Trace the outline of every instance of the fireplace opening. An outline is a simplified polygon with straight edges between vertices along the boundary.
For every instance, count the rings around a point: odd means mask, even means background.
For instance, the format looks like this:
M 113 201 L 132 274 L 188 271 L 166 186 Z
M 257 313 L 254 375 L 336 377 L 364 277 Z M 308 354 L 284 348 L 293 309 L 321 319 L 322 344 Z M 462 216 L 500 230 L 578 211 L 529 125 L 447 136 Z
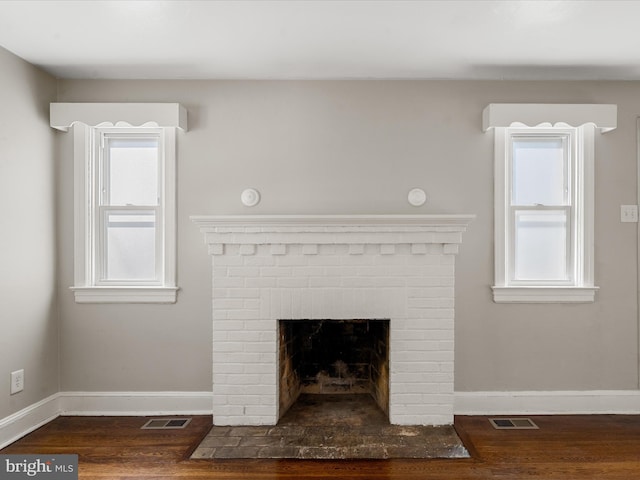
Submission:
M 362 394 L 371 396 L 388 420 L 389 412 L 389 320 L 377 319 L 328 320 L 280 320 L 279 325 L 279 419 L 283 416 L 296 401 L 301 394 L 312 394 L 337 396 L 348 393 L 350 399 Z

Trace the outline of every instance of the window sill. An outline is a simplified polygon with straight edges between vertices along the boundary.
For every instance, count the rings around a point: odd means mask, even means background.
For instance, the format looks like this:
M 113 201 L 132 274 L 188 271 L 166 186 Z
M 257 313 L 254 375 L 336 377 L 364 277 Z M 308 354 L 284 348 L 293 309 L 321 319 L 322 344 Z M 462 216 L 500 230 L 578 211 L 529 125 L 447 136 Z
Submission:
M 76 303 L 156 303 L 169 304 L 176 303 L 178 287 L 127 286 L 118 287 L 102 286 L 94 286 L 90 287 L 70 287 L 74 293 Z
M 545 287 L 539 286 L 520 286 L 514 287 L 492 286 L 494 303 L 593 303 L 595 299 L 595 293 L 599 287 L 559 287 L 549 286 Z

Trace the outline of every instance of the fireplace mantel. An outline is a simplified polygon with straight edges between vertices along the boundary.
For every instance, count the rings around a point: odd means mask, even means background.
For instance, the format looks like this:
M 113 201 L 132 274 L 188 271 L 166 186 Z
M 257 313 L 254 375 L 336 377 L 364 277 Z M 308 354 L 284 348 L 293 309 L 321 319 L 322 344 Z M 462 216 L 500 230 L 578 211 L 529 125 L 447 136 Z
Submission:
M 394 424 L 417 425 L 439 425 L 453 423 L 454 361 L 454 264 L 463 233 L 475 217 L 470 215 L 217 215 L 190 217 L 204 235 L 212 263 L 213 349 L 213 416 L 215 425 L 274 425 L 280 417 L 279 387 L 278 325 L 280 321 L 372 319 L 389 320 L 389 421 Z
M 189 218 L 202 228 L 227 227 L 240 225 L 265 228 L 281 226 L 317 227 L 336 226 L 390 226 L 449 227 L 464 229 L 476 216 L 455 214 L 451 215 L 439 214 L 410 215 L 404 214 L 389 214 L 387 215 L 194 215 Z
M 476 215 L 214 215 L 210 216 L 196 215 L 189 217 L 200 229 L 209 245 L 242 244 L 256 245 L 273 244 L 373 244 L 429 244 L 434 243 L 451 245 L 450 250 L 462 242 L 461 235 Z

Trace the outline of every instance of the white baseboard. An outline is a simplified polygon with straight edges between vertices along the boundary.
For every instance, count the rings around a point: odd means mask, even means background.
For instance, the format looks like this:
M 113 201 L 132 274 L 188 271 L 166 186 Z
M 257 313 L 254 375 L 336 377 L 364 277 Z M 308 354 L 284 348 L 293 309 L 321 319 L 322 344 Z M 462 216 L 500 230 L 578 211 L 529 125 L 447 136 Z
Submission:
M 213 403 L 211 392 L 60 392 L 61 414 L 73 416 L 138 416 L 161 415 L 211 415 Z
M 456 415 L 512 415 L 527 414 L 531 415 L 576 414 L 640 414 L 640 390 L 603 391 L 530 391 L 508 392 L 455 392 L 454 411 Z
M 80 416 L 141 416 L 164 415 L 210 415 L 212 411 L 212 392 L 60 392 L 0 420 L 0 449 L 5 447 L 50 421 L 61 415 Z
M 59 398 L 59 394 L 54 394 L 7 417 L 0 419 L 0 449 L 5 447 L 54 419 L 60 414 Z
M 140 416 L 163 415 L 210 415 L 212 411 L 212 392 L 60 392 L 0 420 L 0 449 L 5 447 L 60 415 L 83 416 Z M 640 389 L 619 391 L 532 391 L 510 392 L 455 392 L 454 414 L 460 415 L 585 414 L 640 414 Z

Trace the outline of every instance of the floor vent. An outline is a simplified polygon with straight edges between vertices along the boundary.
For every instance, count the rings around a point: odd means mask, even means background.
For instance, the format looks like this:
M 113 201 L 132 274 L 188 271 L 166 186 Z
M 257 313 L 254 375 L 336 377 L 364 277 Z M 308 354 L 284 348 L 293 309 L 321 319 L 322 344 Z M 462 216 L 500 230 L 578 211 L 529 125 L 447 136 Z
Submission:
M 185 428 L 190 422 L 192 418 L 172 418 L 168 419 L 151 419 L 142 426 L 141 429 L 178 429 Z
M 489 420 L 495 429 L 538 429 L 539 427 L 529 418 L 490 418 Z

